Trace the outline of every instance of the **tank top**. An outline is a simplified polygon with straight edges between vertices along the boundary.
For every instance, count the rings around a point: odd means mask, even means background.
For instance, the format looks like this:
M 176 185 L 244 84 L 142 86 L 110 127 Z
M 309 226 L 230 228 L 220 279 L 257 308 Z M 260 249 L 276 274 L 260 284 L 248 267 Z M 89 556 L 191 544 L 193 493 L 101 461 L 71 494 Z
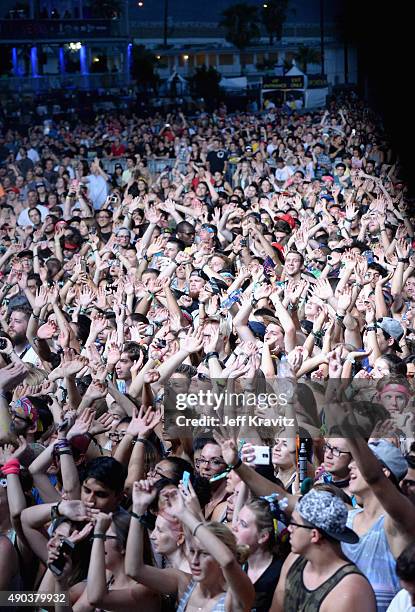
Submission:
M 267 612 L 270 610 L 275 589 L 278 582 L 281 570 L 283 564 L 282 560 L 274 556 L 270 564 L 256 581 L 253 585 L 255 590 L 255 600 L 251 612 Z M 245 563 L 242 569 L 248 574 L 249 564 Z
M 303 580 L 303 572 L 308 560 L 303 557 L 299 557 L 288 571 L 284 602 L 284 612 L 318 612 L 324 600 L 336 586 L 340 583 L 342 579 L 349 575 L 354 574 L 362 575 L 356 566 L 350 562 L 340 568 L 327 580 L 314 590 L 308 590 L 305 586 Z
M 183 595 L 180 601 L 176 612 L 185 612 L 188 603 L 191 596 L 197 584 L 191 580 Z M 225 612 L 225 603 L 226 593 L 224 593 L 217 602 L 215 606 L 211 612 Z
M 395 560 L 391 552 L 384 527 L 384 516 L 382 515 L 366 533 L 360 537 L 359 542 L 355 544 L 350 544 L 342 543 L 342 548 L 343 552 L 359 569 L 366 577 L 370 583 L 374 591 L 376 599 L 378 612 L 386 612 L 391 601 L 401 587 L 395 570 L 396 564 Z M 361 508 L 350 510 L 348 515 L 347 526 L 352 529 L 354 518 L 357 514 L 363 511 Z

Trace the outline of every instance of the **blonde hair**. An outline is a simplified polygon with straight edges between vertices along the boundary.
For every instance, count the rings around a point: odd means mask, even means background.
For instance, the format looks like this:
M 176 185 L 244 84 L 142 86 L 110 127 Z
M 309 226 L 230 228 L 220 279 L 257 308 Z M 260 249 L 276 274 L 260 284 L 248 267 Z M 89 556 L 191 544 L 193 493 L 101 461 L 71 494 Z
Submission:
M 237 560 L 239 564 L 245 563 L 249 556 L 249 547 L 244 545 L 238 545 L 235 536 L 230 529 L 221 523 L 215 522 L 209 522 L 205 526 L 210 531 L 222 542 L 231 550 Z
M 28 372 L 27 373 L 24 380 L 24 384 L 30 386 L 35 386 L 40 385 L 48 378 L 48 374 L 44 369 L 38 368 L 31 364 L 26 364 Z

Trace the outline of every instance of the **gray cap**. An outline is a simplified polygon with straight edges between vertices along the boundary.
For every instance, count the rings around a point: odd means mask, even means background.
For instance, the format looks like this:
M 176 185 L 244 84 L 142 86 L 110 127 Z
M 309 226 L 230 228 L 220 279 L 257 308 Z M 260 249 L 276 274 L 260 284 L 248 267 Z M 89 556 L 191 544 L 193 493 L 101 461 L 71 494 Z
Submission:
M 400 341 L 404 334 L 404 330 L 401 324 L 397 320 L 390 317 L 383 317 L 377 322 L 377 326 L 380 328 L 392 338 L 395 340 L 395 349 L 401 352 L 398 342 Z
M 369 447 L 381 463 L 394 475 L 398 482 L 406 475 L 408 469 L 408 465 L 406 460 L 400 449 L 399 449 L 391 443 L 383 439 L 375 440 L 369 443 Z
M 329 536 L 339 541 L 350 543 L 357 543 L 359 539 L 358 535 L 347 526 L 348 511 L 346 506 L 342 500 L 338 497 L 329 492 L 312 489 L 310 492 L 303 496 L 296 505 L 296 509 L 303 519 Z

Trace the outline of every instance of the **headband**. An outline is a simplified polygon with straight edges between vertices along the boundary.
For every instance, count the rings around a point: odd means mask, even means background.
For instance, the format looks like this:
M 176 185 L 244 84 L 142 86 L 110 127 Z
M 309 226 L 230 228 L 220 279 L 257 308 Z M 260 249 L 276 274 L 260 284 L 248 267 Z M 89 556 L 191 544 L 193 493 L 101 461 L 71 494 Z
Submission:
M 389 391 L 394 391 L 402 393 L 405 395 L 410 396 L 410 391 L 406 386 L 399 384 L 390 383 L 385 386 L 379 394 L 382 395 L 386 392 Z

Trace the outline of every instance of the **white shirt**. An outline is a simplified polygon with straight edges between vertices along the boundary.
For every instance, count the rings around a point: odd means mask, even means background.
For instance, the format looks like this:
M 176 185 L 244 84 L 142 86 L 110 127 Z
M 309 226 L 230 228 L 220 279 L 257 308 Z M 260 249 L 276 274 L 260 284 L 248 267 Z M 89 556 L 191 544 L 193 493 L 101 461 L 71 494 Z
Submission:
M 34 148 L 30 148 L 27 152 L 27 155 L 29 159 L 31 159 L 34 164 L 40 161 L 40 157 L 36 150 Z
M 401 589 L 395 596 L 388 607 L 387 612 L 415 612 L 415 606 L 412 606 L 411 602 L 411 598 L 409 592 L 405 589 Z
M 87 182 L 88 190 L 88 194 L 93 204 L 94 209 L 98 210 L 102 207 L 106 200 L 108 193 L 108 186 L 106 180 L 100 175 L 96 176 L 91 174 L 92 175 L 88 175 L 88 184 Z
M 32 226 L 34 225 L 31 221 L 28 214 L 29 209 L 23 209 L 19 215 L 17 220 L 17 224 L 24 227 L 28 226 Z M 41 215 L 41 220 L 43 221 L 49 213 L 49 209 L 41 204 L 37 204 L 36 207 L 39 211 Z
M 294 173 L 294 172 L 290 167 L 286 166 L 282 167 L 284 168 L 277 168 L 275 171 L 275 179 L 278 181 L 284 182 L 288 180 Z
M 390 603 L 388 608 L 385 612 L 415 612 L 415 606 L 412 605 L 411 601 L 411 597 L 406 589 L 403 589 L 397 593 Z

